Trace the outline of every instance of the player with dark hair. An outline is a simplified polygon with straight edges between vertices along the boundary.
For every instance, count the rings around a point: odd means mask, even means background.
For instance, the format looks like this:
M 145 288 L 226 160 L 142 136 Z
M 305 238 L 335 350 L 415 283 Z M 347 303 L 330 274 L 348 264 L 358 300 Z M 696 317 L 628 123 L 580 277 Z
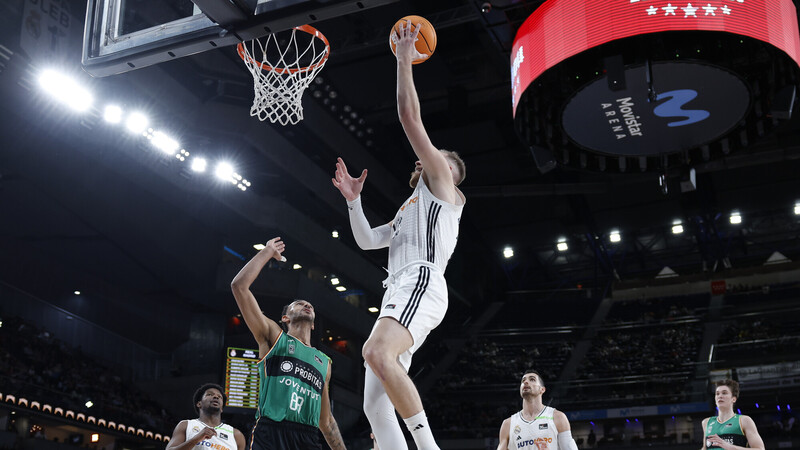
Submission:
M 546 390 L 544 382 L 538 372 L 534 370 L 527 370 L 522 377 L 520 387 L 520 394 L 523 400 L 523 409 L 504 421 L 500 430 L 500 439 L 497 450 L 537 449 L 570 450 L 577 450 L 578 448 L 571 434 L 571 428 L 565 413 L 543 404 L 542 395 Z
M 171 439 L 166 450 L 188 450 L 198 445 L 202 445 L 219 450 L 245 450 L 245 439 L 243 433 L 229 425 L 223 423 L 221 417 L 222 409 L 226 401 L 222 387 L 216 384 L 209 383 L 201 386 L 193 395 L 194 407 L 198 415 L 197 419 L 182 420 L 175 428 Z M 208 441 L 207 445 L 200 443 L 204 441 Z
M 331 376 L 331 362 L 328 356 L 311 346 L 311 332 L 314 328 L 315 311 L 313 306 L 306 300 L 296 300 L 284 307 L 280 325 L 263 314 L 250 288 L 267 262 L 272 259 L 281 260 L 286 245 L 277 237 L 270 240 L 263 249 L 250 260 L 235 277 L 231 285 L 234 296 L 244 319 L 259 346 L 259 402 L 256 416 L 257 420 L 252 433 L 250 450 L 298 450 L 321 449 L 317 428 L 321 431 L 328 445 L 334 450 L 341 450 L 345 448 L 338 426 L 331 412 L 329 393 L 329 384 Z
M 413 80 L 412 62 L 417 55 L 414 44 L 420 29 L 409 22 L 400 28 L 400 35 L 392 37 L 396 40 L 398 116 L 417 158 L 409 183 L 414 191 L 399 209 L 391 222 L 372 229 L 363 212 L 360 195 L 367 175 L 366 169 L 357 179 L 350 176 L 343 160 L 338 158 L 333 183 L 347 201 L 351 226 L 357 244 L 364 250 L 389 247 L 388 277 L 384 282 L 385 291 L 378 319 L 362 351 L 367 366 L 364 393 L 364 410 L 381 450 L 406 450 L 406 442 L 395 415 L 395 410 L 401 415 L 419 450 L 438 450 L 419 394 L 408 374 L 412 356 L 423 343 L 430 332 L 442 322 L 448 306 L 448 293 L 444 272 L 457 243 L 459 223 L 466 199 L 457 186 L 465 178 L 465 165 L 456 152 L 437 149 L 430 140 L 421 120 L 420 105 Z
M 704 436 L 702 450 L 713 448 L 722 448 L 727 450 L 751 448 L 764 450 L 764 443 L 753 420 L 748 416 L 735 414 L 733 408 L 739 396 L 739 382 L 728 379 L 716 382 L 715 400 L 718 410 L 718 415 L 704 419 L 702 425 Z

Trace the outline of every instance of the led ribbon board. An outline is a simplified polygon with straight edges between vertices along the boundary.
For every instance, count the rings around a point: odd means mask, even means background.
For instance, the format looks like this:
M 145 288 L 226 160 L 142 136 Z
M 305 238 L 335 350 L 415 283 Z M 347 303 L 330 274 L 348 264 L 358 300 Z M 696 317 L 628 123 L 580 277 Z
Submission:
M 733 33 L 751 37 L 770 44 L 782 50 L 800 65 L 800 39 L 798 35 L 797 12 L 792 0 L 708 0 L 695 2 L 650 0 L 607 0 L 599 1 L 549 0 L 536 9 L 519 29 L 512 48 L 511 63 L 512 101 L 514 115 L 523 91 L 545 71 L 568 58 L 587 50 L 612 41 L 643 34 L 671 31 L 703 30 Z
M 635 158 L 646 171 L 648 156 L 661 158 L 659 165 L 670 166 L 662 156 L 714 144 L 718 152 L 730 152 L 727 136 L 737 135 L 737 146 L 747 147 L 747 134 L 764 135 L 765 115 L 778 88 L 796 84 L 797 67 L 800 62 L 800 43 L 796 9 L 791 0 L 705 0 L 701 2 L 652 0 L 610 0 L 598 1 L 548 0 L 535 10 L 519 29 L 511 54 L 512 105 L 517 131 L 530 146 L 551 151 L 555 160 L 584 168 L 606 170 L 606 160 L 597 162 L 592 154 Z M 703 155 L 707 160 L 712 151 L 705 147 Z M 624 171 L 627 163 L 620 159 L 619 170 Z

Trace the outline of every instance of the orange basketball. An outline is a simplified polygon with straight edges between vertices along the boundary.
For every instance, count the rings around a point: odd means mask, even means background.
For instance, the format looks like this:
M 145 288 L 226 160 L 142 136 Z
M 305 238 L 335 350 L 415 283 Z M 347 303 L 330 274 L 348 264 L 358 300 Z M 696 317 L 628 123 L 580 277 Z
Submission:
M 402 18 L 395 23 L 390 33 L 389 40 L 390 47 L 393 53 L 396 54 L 396 45 L 392 38 L 392 34 L 395 33 L 399 36 L 401 24 L 405 25 L 410 20 L 412 24 L 412 31 L 416 28 L 417 24 L 422 24 L 420 30 L 415 46 L 418 52 L 424 56 L 413 61 L 413 64 L 418 64 L 424 62 L 432 55 L 435 50 L 437 42 L 437 38 L 435 29 L 429 21 L 421 16 L 414 15 L 410 15 Z

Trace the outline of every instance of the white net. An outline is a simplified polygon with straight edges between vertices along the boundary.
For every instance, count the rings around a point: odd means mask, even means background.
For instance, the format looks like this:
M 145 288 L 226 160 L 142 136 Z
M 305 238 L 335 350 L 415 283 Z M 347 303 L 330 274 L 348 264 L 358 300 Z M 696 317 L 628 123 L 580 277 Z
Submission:
M 316 75 L 324 66 L 330 51 L 329 45 L 323 34 L 307 25 L 291 29 L 291 37 L 287 33 L 274 33 L 262 38 L 239 44 L 238 51 L 254 79 L 254 101 L 249 114 L 257 117 L 262 121 L 269 119 L 272 123 L 289 124 L 293 125 L 303 120 L 302 95 Z

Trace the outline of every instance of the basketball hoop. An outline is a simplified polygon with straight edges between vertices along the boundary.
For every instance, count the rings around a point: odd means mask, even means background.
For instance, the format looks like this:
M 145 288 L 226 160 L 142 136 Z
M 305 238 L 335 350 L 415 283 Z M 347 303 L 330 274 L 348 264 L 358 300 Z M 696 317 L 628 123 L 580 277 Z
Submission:
M 302 98 L 303 93 L 317 74 L 322 69 L 330 54 L 330 46 L 326 37 L 312 26 L 305 25 L 291 28 L 291 37 L 288 32 L 270 34 L 263 38 L 237 44 L 238 53 L 254 78 L 254 101 L 249 114 L 257 117 L 262 121 L 268 119 L 273 123 L 278 122 L 282 125 L 295 124 L 303 119 Z

